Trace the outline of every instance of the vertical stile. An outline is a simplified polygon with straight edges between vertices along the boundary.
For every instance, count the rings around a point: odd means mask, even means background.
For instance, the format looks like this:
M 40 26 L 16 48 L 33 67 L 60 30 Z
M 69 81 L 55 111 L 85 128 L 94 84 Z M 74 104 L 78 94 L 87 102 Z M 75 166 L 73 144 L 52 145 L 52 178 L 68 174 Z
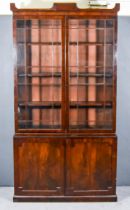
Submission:
M 66 130 L 67 126 L 66 115 L 67 117 L 67 104 L 66 106 L 67 100 L 66 95 L 67 91 L 66 88 L 67 90 L 66 79 L 66 72 L 67 72 L 65 63 L 66 57 L 66 41 L 65 36 L 66 30 L 65 32 L 66 22 L 66 17 L 63 18 L 62 16 L 62 20 L 61 31 L 62 29 L 61 36 L 61 58 L 62 58 L 61 62 L 62 60 L 61 64 L 62 66 L 60 70 L 61 71 L 62 85 L 62 107 L 61 105 L 62 111 L 62 129 L 65 130 Z
M 70 119 L 69 120 L 70 106 L 69 91 L 69 73 L 70 69 L 69 58 L 69 26 L 70 28 L 69 24 L 69 20 L 66 16 L 65 19 L 65 40 L 66 38 L 65 45 L 65 63 L 66 61 L 65 70 L 66 73 L 65 74 L 66 90 L 66 106 L 65 104 L 66 108 L 66 128 L 68 131 L 69 127 Z
M 40 21 L 32 19 L 34 20 L 31 20 L 31 24 L 29 28 L 30 31 L 31 29 L 30 37 L 31 35 L 30 42 L 31 59 L 29 66 L 30 64 L 31 70 L 30 72 L 32 76 L 32 81 L 31 85 L 32 91 L 32 103 L 36 103 L 40 101 L 41 101 L 41 81 L 39 77 L 33 77 L 33 74 L 37 74 L 40 73 L 41 69 L 40 64 L 40 44 L 39 46 L 40 38 L 39 26 L 39 22 Z M 29 120 L 32 120 L 32 127 L 39 127 L 41 122 L 40 120 L 41 118 L 41 110 L 37 109 L 39 108 L 33 108 L 32 106 L 32 119 Z
M 90 42 L 90 45 L 88 47 L 88 73 L 92 74 L 96 73 L 96 45 L 93 43 L 96 43 L 96 21 L 94 18 L 93 20 L 89 20 L 89 24 L 88 37 L 88 42 Z M 89 76 L 88 81 L 88 101 L 91 102 L 96 102 L 96 82 L 95 77 L 93 77 Z M 89 108 L 88 111 L 88 125 L 90 128 L 95 126 L 96 120 L 96 110 L 93 108 Z
M 102 122 L 105 126 L 106 124 L 106 108 L 105 104 L 107 100 L 106 99 L 106 43 L 107 45 L 106 40 L 106 29 L 107 25 L 106 24 L 106 20 L 104 20 L 104 60 L 103 64 L 104 76 L 103 81 L 104 85 L 104 89 L 103 96 L 104 102 L 103 106 L 104 110 L 102 111 L 104 111 L 103 118 L 103 122 Z
M 77 90 L 76 97 L 77 101 L 76 99 L 77 106 L 77 110 L 76 111 L 77 113 L 76 112 L 77 117 L 77 122 L 75 122 L 75 123 L 78 128 L 79 122 L 79 108 L 78 104 L 79 100 L 78 102 L 79 98 L 78 95 L 79 97 L 79 30 L 80 24 L 79 26 L 79 22 L 78 20 L 77 31 L 77 36 L 76 51 L 76 65 L 77 73 L 76 71 L 77 76 L 77 80 L 75 85 L 77 85 L 76 90 Z

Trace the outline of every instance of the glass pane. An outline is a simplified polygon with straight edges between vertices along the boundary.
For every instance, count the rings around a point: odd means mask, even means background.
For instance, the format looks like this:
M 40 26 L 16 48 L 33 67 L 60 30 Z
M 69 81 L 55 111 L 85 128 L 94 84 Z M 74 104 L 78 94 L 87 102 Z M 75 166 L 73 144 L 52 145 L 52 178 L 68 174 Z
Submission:
M 25 42 L 24 29 L 25 28 L 17 28 L 16 41 L 19 43 L 24 43 Z
M 19 127 L 22 128 L 35 128 L 52 129 L 57 129 L 61 128 L 61 112 L 60 107 L 56 106 L 55 106 L 52 110 L 51 105 L 44 105 L 44 108 L 40 108 L 36 105 L 37 106 L 27 107 L 19 107 L 18 109 L 19 123 Z
M 18 42 L 17 47 L 17 65 L 20 66 L 24 66 L 25 64 L 25 51 L 24 44 L 19 44 Z
M 75 109 L 73 105 L 71 106 L 70 107 L 70 129 L 109 129 L 111 128 L 112 120 L 112 109 L 107 107 L 101 108 L 87 108 L 86 110 L 86 107 L 82 105 L 83 106 L 77 106 Z
M 69 53 L 68 57 L 69 61 L 69 104 L 70 108 L 69 113 L 69 125 L 70 129 L 88 129 L 112 129 L 112 118 L 113 84 L 113 72 L 114 66 L 113 59 L 114 55 L 113 51 L 114 39 L 114 29 L 113 31 L 114 21 L 112 20 L 97 20 L 93 19 L 89 20 L 82 19 L 69 19 L 69 38 L 68 49 Z
M 17 20 L 17 29 L 16 33 L 17 41 L 17 67 L 18 89 L 18 112 L 19 128 L 31 128 L 58 129 L 62 127 L 61 121 L 61 113 L 62 109 L 61 105 L 62 97 L 62 55 L 61 20 L 56 20 L 47 19 L 43 20 Z

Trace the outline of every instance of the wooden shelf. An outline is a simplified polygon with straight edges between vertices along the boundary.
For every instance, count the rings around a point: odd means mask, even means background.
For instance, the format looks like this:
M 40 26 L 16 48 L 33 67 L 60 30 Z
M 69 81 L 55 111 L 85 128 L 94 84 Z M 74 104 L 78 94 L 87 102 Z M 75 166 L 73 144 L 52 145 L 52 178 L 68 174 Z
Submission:
M 24 74 L 20 74 L 17 76 L 22 77 L 26 77 L 24 76 L 31 77 L 61 77 L 62 75 L 62 73 L 60 72 L 50 73 L 52 72 L 42 72 L 40 73 L 34 73 L 30 74 L 32 73 Z
M 80 42 L 69 42 L 69 45 L 77 45 L 75 46 L 80 45 L 92 45 L 101 46 L 108 45 L 112 45 L 115 43 L 111 43 L 107 42 L 109 43 L 105 42 L 107 43 L 101 42 L 84 42 L 78 41 Z M 60 45 L 63 43 L 61 42 L 28 42 L 24 41 L 26 42 L 17 42 L 17 46 L 18 44 L 33 45 L 52 45 L 50 46 L 56 45 Z
M 98 108 L 106 106 L 104 107 L 110 107 L 111 108 L 112 106 L 112 102 L 99 102 L 95 101 L 97 102 L 76 102 L 78 103 L 74 102 L 70 102 L 70 107 L 73 108 L 77 107 L 81 108 L 79 107 L 84 108 L 89 107 L 94 108 Z
M 77 72 L 79 73 L 70 73 L 69 76 L 72 77 L 78 77 L 76 76 L 81 77 L 105 77 L 103 76 L 107 77 L 111 77 L 110 78 L 114 75 L 111 73 L 106 73 L 106 71 L 104 75 L 104 73 L 81 73 Z
M 30 77 L 61 77 L 62 75 L 62 73 L 60 72 L 50 73 L 52 72 L 43 72 L 39 73 L 35 73 L 21 74 L 17 75 L 20 77 L 27 77 L 25 76 Z M 104 73 L 106 74 L 102 73 L 94 73 L 96 74 L 92 73 L 84 73 L 86 72 L 78 73 L 80 72 L 76 73 L 70 72 L 69 76 L 72 77 L 78 77 L 76 76 L 81 77 L 102 77 L 106 76 L 104 77 L 110 77 L 110 78 L 114 75 L 111 73 Z
M 60 66 L 56 65 L 58 66 L 53 65 L 55 66 L 49 65 L 45 66 L 44 64 L 44 66 L 40 65 L 26 65 L 28 66 L 21 65 L 17 65 L 18 70 L 19 69 L 26 68 L 26 69 L 37 68 L 46 69 L 44 68 L 52 69 L 50 68 L 58 69 L 56 68 L 61 69 L 62 69 L 62 66 Z M 86 69 L 91 68 L 104 69 L 104 65 L 97 65 L 91 66 L 93 65 L 89 66 L 91 65 L 69 65 L 68 67 L 69 69 L 74 68 L 85 68 Z M 111 66 L 105 66 L 106 69 L 113 69 L 113 68 L 112 64 Z
M 111 126 L 106 124 L 106 122 L 102 122 L 102 123 L 101 125 L 101 121 L 99 125 L 97 121 L 97 124 L 95 121 L 95 126 L 90 126 L 86 124 L 87 125 L 79 125 L 81 124 L 77 125 L 71 125 L 70 124 L 69 129 L 96 129 L 94 128 L 99 129 L 104 129 L 104 123 L 105 125 L 106 130 L 107 129 L 111 129 Z
M 114 85 L 111 83 L 112 84 L 107 83 L 109 84 L 105 83 L 96 83 L 92 84 L 88 83 L 78 83 L 76 84 L 69 84 L 70 88 L 72 86 L 78 86 L 76 87 L 81 86 L 105 86 L 106 87 Z
M 62 104 L 61 106 L 62 103 L 60 102 L 56 102 L 52 101 L 54 102 L 34 102 L 22 103 L 18 103 L 19 107 L 24 107 L 39 108 L 50 108 L 48 109 L 53 108 L 61 108 Z
M 89 28 L 85 26 L 86 27 L 81 27 L 81 24 L 80 27 L 77 27 L 72 24 L 72 28 L 71 26 L 70 28 L 71 24 L 70 26 L 69 24 L 69 29 L 73 29 L 71 30 L 76 29 L 80 29 L 83 30 L 81 29 L 88 31 L 92 29 L 95 29 L 94 27 L 89 27 Z M 114 28 L 112 27 L 96 27 L 96 32 L 97 31 L 101 30 L 101 31 L 105 30 L 104 31 L 107 29 L 108 30 L 114 30 Z
M 24 86 L 29 87 L 27 86 L 32 87 L 53 87 L 51 86 L 55 87 L 59 87 L 62 85 L 60 84 L 34 84 L 22 83 L 18 83 L 18 86 Z
M 26 42 L 17 42 L 17 44 L 21 44 L 30 45 L 60 45 L 63 43 L 59 42 L 28 42 L 24 41 Z
M 45 125 L 42 124 L 43 122 L 38 121 L 39 125 L 38 126 L 34 125 L 34 121 L 22 120 L 20 120 L 19 123 L 20 127 L 22 128 L 26 128 L 41 129 L 60 129 L 61 127 L 61 125 L 47 125 L 43 124 Z
M 19 107 L 25 107 L 40 108 L 61 108 L 62 104 L 61 102 L 33 102 L 21 103 L 23 102 L 19 103 L 21 102 L 18 103 Z M 104 107 L 110 107 L 111 109 L 112 105 L 112 102 L 70 102 L 70 108 L 77 108 L 75 107 L 81 108 L 85 108 L 89 107 L 94 108 L 102 107 L 106 106 Z
M 50 27 L 49 23 L 48 25 L 42 25 L 38 24 L 40 25 L 36 25 L 36 28 L 34 25 L 32 26 L 23 25 L 22 27 L 17 26 L 17 30 L 30 30 L 30 31 L 34 29 L 36 29 L 40 31 L 42 30 L 51 29 L 61 29 L 61 25 L 59 24 L 60 25 L 53 24 L 53 27 Z M 88 31 L 92 29 L 96 29 L 93 27 L 86 27 L 88 26 L 84 24 L 84 25 L 83 27 L 81 23 L 78 27 L 76 24 L 69 24 L 69 27 L 68 28 L 73 30 L 74 29 L 79 29 L 83 30 L 81 29 Z M 97 25 L 96 30 L 97 31 L 101 30 L 102 31 L 106 29 L 109 30 L 114 30 L 114 27 L 106 27 L 108 26 L 102 27 L 98 27 Z
M 113 43 L 109 43 L 105 42 L 107 43 L 101 42 L 85 42 L 81 41 L 83 42 L 80 41 L 78 42 L 69 42 L 69 45 L 77 45 L 75 46 L 80 45 L 97 45 L 95 46 L 99 45 L 97 46 L 109 45 L 113 45 Z

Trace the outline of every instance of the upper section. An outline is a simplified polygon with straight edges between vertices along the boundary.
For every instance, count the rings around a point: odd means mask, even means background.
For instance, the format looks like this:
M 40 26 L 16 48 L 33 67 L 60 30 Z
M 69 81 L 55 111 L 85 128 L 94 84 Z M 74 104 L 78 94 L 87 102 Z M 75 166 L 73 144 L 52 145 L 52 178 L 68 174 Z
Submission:
M 16 132 L 29 133 L 33 132 L 44 133 L 87 133 L 114 133 L 116 126 L 116 51 L 117 29 L 117 13 L 119 5 L 112 9 L 78 9 L 76 4 L 55 4 L 53 8 L 44 10 L 38 9 L 17 9 L 14 4 L 11 6 L 14 12 L 14 19 L 13 23 L 14 35 L 14 48 L 16 53 L 15 64 L 15 124 Z
M 67 15 L 69 13 L 73 14 L 71 15 L 76 15 L 78 11 L 78 14 L 92 16 L 92 15 L 99 16 L 99 15 L 106 16 L 113 16 L 117 15 L 117 11 L 118 12 L 120 8 L 120 4 L 116 4 L 114 8 L 110 9 L 111 8 L 84 8 L 82 9 L 77 7 L 76 3 L 54 3 L 53 7 L 48 9 L 18 9 L 13 2 L 12 4 L 11 2 L 10 7 L 16 17 L 20 15 L 26 16 L 26 14 L 29 15 L 35 16 L 35 13 L 33 12 L 37 12 L 37 15 L 43 15 L 44 13 L 47 14 L 53 13 L 54 14 L 60 15 L 62 13 L 63 15 L 63 13 Z

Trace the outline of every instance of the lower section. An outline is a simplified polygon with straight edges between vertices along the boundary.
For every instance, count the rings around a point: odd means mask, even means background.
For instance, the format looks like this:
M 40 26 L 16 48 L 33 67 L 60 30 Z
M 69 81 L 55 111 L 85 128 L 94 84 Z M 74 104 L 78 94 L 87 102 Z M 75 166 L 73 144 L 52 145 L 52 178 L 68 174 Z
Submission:
M 14 200 L 17 201 L 116 201 L 116 162 L 117 150 L 116 152 L 117 144 L 116 137 L 93 136 L 77 137 L 38 137 L 30 136 L 24 137 L 20 136 L 14 138 L 14 155 L 15 177 L 15 193 Z
M 117 196 L 115 195 L 111 196 L 52 196 L 48 197 L 42 196 L 14 196 L 13 201 L 16 202 L 113 202 L 117 201 Z

